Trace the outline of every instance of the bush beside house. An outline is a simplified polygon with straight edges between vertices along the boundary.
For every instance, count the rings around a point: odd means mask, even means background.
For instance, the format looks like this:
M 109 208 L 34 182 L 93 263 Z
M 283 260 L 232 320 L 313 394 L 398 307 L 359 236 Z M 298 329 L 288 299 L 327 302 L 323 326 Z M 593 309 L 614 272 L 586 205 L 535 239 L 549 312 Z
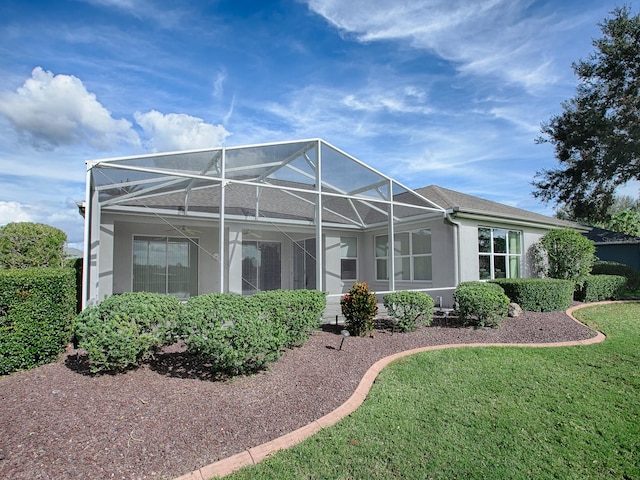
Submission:
M 68 344 L 71 338 L 71 326 L 75 311 L 76 300 L 75 279 L 73 270 L 65 268 L 26 268 L 0 270 L 0 376 L 19 370 L 34 368 L 54 360 Z
M 74 328 L 80 347 L 87 352 L 91 370 L 96 373 L 118 371 L 134 367 L 161 347 L 172 344 L 177 340 L 183 341 L 188 353 L 198 356 L 209 365 L 214 375 L 229 376 L 252 373 L 261 369 L 279 358 L 285 348 L 303 344 L 313 330 L 318 328 L 326 303 L 325 293 L 315 291 L 289 291 L 279 290 L 246 297 L 241 295 L 216 293 L 191 297 L 184 306 L 177 297 L 140 292 L 123 294 L 110 297 L 96 306 L 89 307 L 75 319 Z
M 524 311 L 541 312 L 545 312 L 565 310 L 571 306 L 573 300 L 575 287 L 574 281 L 569 280 L 553 279 L 497 279 L 490 282 L 500 285 L 512 303 L 517 303 Z
M 608 261 L 596 261 L 593 266 L 591 272 L 592 275 L 615 275 L 624 276 L 627 280 L 627 288 L 631 291 L 636 291 L 640 289 L 640 274 L 630 266 L 616 262 Z
M 389 315 L 394 318 L 400 331 L 406 332 L 415 330 L 418 326 L 418 321 L 426 326 L 430 325 L 433 317 L 434 299 L 428 294 L 423 292 L 413 291 L 398 291 L 384 295 L 383 299 L 383 303 Z
M 583 283 L 576 292 L 576 300 L 584 302 L 594 302 L 606 300 L 613 300 L 621 298 L 624 293 L 627 286 L 627 278 L 620 275 L 590 275 L 585 278 Z
M 497 326 L 499 321 L 507 316 L 509 303 L 509 299 L 505 294 L 501 286 L 495 283 L 481 282 L 479 281 L 461 282 L 453 294 L 460 320 L 466 325 L 481 326 Z

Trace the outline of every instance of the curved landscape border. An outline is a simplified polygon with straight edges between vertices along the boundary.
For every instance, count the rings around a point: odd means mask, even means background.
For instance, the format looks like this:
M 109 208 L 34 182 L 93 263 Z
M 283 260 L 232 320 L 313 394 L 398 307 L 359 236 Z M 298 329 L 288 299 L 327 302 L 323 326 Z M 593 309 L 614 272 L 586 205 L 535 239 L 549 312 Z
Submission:
M 583 340 L 540 343 L 468 343 L 448 344 L 415 348 L 394 354 L 381 359 L 374 363 L 366 372 L 352 395 L 340 406 L 326 415 L 296 430 L 275 439 L 213 463 L 179 477 L 174 480 L 208 480 L 213 477 L 224 477 L 243 467 L 257 464 L 278 451 L 289 448 L 303 441 L 324 428 L 332 426 L 353 412 L 363 403 L 379 373 L 388 365 L 395 360 L 418 353 L 454 348 L 493 347 L 527 347 L 540 348 L 588 345 L 599 343 L 605 340 L 605 335 L 596 331 L 597 335 L 591 338 Z M 622 302 L 606 301 L 577 305 L 566 310 L 566 314 L 573 320 L 580 323 L 573 315 L 576 310 L 587 307 Z

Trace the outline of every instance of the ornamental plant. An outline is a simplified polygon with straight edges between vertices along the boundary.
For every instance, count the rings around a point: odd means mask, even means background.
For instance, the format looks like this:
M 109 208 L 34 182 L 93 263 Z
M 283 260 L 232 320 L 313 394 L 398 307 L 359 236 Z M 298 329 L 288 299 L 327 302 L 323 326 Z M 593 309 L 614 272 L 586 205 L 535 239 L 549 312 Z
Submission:
M 173 343 L 175 327 L 181 317 L 183 306 L 177 297 L 155 293 L 139 292 L 129 292 L 109 297 L 98 305 L 90 306 L 77 316 L 73 323 L 73 332 L 80 348 L 86 351 L 92 373 L 124 371 L 139 364 L 142 359 L 162 347 Z
M 374 327 L 373 320 L 378 311 L 376 297 L 375 293 L 370 291 L 366 282 L 355 282 L 347 294 L 342 297 L 340 301 L 341 309 L 345 319 L 345 326 L 352 336 L 364 336 L 372 334 Z
M 423 292 L 413 291 L 398 291 L 384 295 L 383 299 L 384 305 L 389 315 L 397 320 L 397 324 L 401 332 L 413 331 L 417 329 L 419 321 L 426 326 L 430 325 L 433 317 L 434 299 L 428 294 Z
M 456 302 L 460 320 L 466 325 L 485 327 L 494 327 L 498 326 L 500 320 L 506 317 L 508 312 L 509 299 L 505 294 L 501 286 L 496 283 L 488 283 L 476 281 L 460 282 L 453 295 L 455 303 Z
M 579 285 L 585 277 L 589 274 L 595 261 L 595 246 L 591 241 L 576 231 L 571 229 L 561 229 L 559 230 L 552 230 L 548 232 L 540 239 L 540 243 L 546 254 L 548 263 L 547 271 L 545 276 L 552 278 L 570 280 Z

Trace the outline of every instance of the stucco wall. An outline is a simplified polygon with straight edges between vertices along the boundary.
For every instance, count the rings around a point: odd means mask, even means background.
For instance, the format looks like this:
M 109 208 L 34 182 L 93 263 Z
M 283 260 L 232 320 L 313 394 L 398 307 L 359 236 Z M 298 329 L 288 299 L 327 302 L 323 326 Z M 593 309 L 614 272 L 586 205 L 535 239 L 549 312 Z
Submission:
M 523 235 L 523 277 L 530 277 L 534 276 L 529 255 L 530 248 L 548 231 L 540 228 L 510 224 L 502 222 L 490 221 L 481 221 L 469 219 L 460 219 L 460 281 L 472 281 L 479 280 L 478 237 L 478 227 L 501 228 L 521 231 Z

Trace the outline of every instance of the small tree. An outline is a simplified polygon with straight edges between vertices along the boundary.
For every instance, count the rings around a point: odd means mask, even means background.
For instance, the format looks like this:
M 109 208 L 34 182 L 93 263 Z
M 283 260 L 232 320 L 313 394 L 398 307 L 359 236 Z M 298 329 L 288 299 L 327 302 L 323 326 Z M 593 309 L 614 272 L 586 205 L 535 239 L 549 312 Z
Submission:
M 640 236 L 640 213 L 636 210 L 624 210 L 612 214 L 611 219 L 607 225 L 607 228 L 614 231 L 623 233 L 634 236 Z
M 64 232 L 54 227 L 39 223 L 23 222 L 17 223 L 13 222 L 0 228 L 0 268 L 8 269 L 15 268 L 44 267 L 64 267 L 64 248 L 67 238 Z
M 351 288 L 349 292 L 342 297 L 340 302 L 342 312 L 346 319 L 345 324 L 346 328 L 352 335 L 359 336 L 364 336 L 372 333 L 374 327 L 373 320 L 378 311 L 377 303 L 375 294 L 369 291 L 368 285 L 364 282 L 356 282 Z
M 590 273 L 592 267 L 595 261 L 595 246 L 591 241 L 576 231 L 571 229 L 561 229 L 559 230 L 552 230 L 548 232 L 541 238 L 540 243 L 547 257 L 546 276 L 551 278 L 571 280 L 579 284 L 583 278 Z

